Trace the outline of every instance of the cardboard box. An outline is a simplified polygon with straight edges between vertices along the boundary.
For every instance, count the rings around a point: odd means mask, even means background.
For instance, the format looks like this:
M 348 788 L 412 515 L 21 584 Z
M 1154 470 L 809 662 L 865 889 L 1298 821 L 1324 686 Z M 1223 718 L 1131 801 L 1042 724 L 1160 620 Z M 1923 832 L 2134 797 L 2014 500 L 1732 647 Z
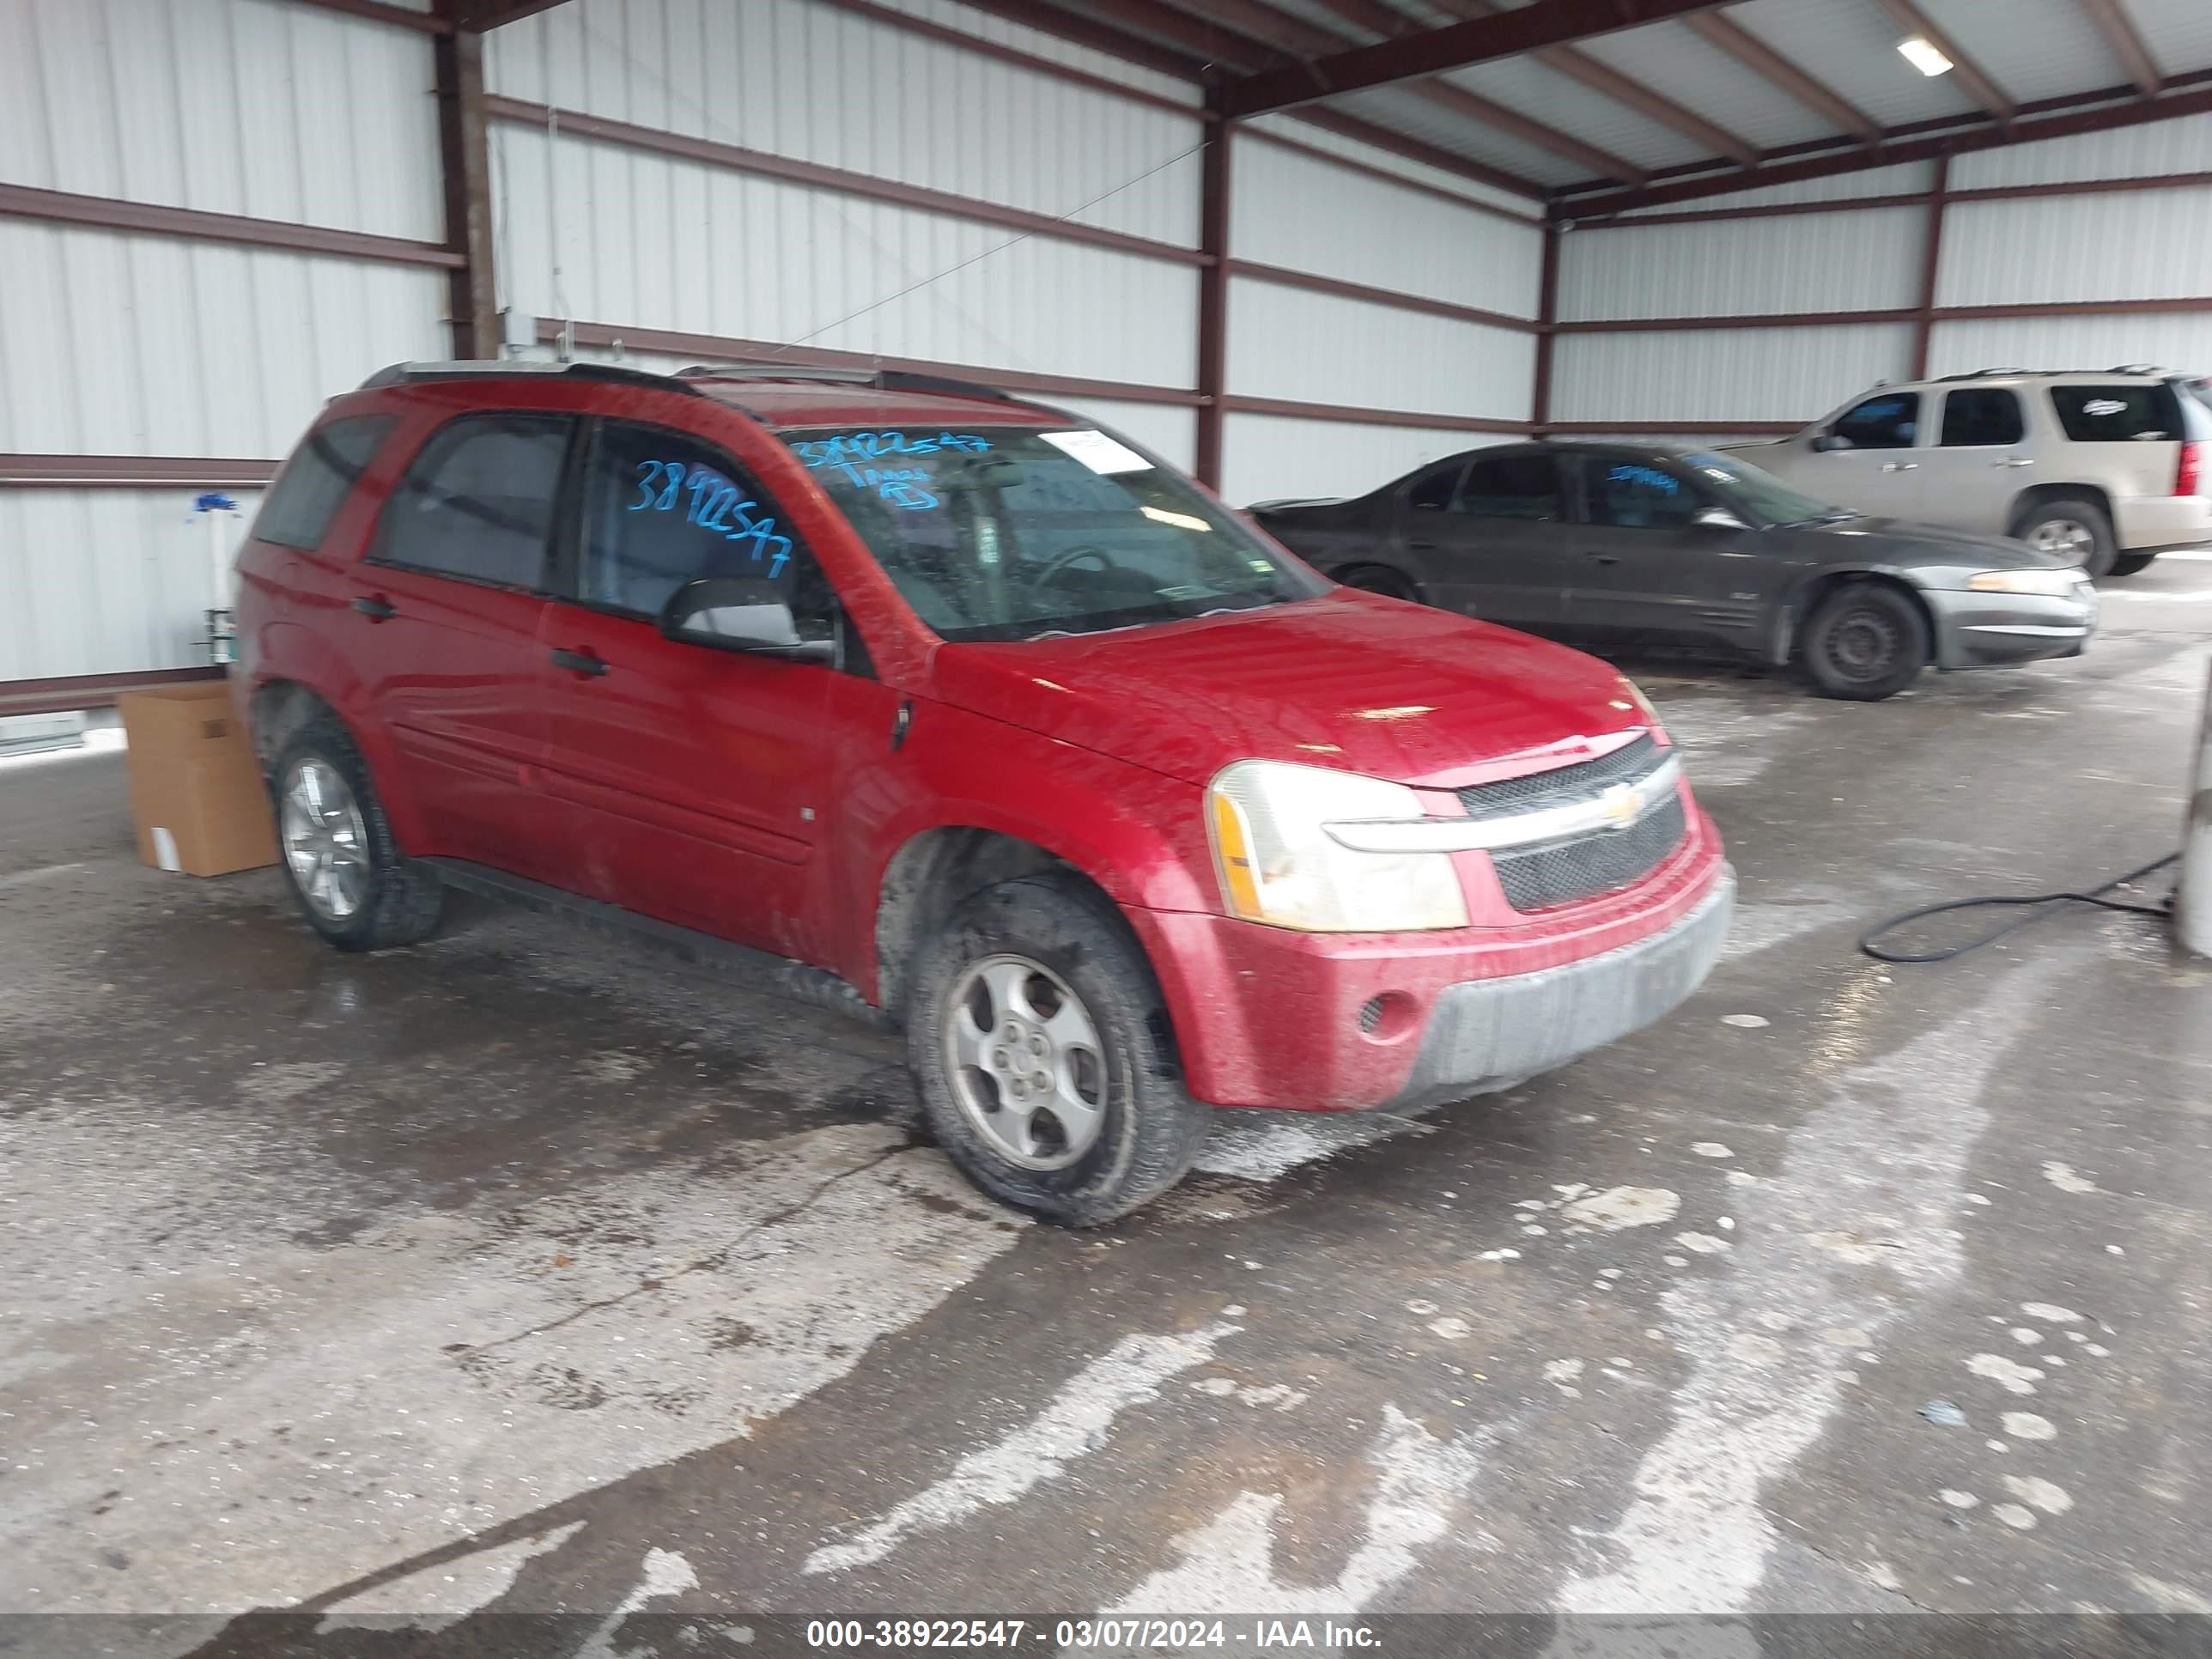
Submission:
M 117 702 L 127 738 L 126 758 L 141 860 L 155 867 L 205 877 L 274 864 L 278 853 L 272 810 L 248 737 L 233 708 L 227 683 L 210 681 L 119 695 Z

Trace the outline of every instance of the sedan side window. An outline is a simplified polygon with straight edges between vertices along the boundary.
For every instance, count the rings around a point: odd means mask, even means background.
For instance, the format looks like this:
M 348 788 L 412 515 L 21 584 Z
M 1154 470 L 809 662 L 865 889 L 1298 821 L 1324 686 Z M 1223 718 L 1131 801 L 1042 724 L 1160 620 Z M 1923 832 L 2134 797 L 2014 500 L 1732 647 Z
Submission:
M 1461 511 L 1474 517 L 1531 521 L 1557 521 L 1564 516 L 1560 466 L 1555 456 L 1540 452 L 1476 458 L 1471 464 L 1461 495 Z
M 1467 470 L 1465 462 L 1462 460 L 1439 466 L 1416 480 L 1408 490 L 1407 498 L 1409 507 L 1424 511 L 1449 511 L 1455 505 L 1462 480 Z
M 1683 479 L 1651 463 L 1593 458 L 1589 460 L 1589 511 L 1592 525 L 1634 528 L 1675 528 L 1689 526 L 1705 502 Z
M 586 473 L 578 587 L 583 603 L 647 617 L 657 617 L 676 589 L 694 580 L 739 576 L 765 577 L 792 609 L 802 639 L 832 637 L 835 599 L 817 563 L 796 539 L 779 507 L 728 455 L 690 435 L 623 422 L 606 422 L 599 428 Z
M 1920 397 L 1915 392 L 1890 392 L 1867 398 L 1835 421 L 1829 428 L 1832 434 L 1848 440 L 1852 447 L 1863 449 L 1914 448 L 1918 443 Z
M 1945 399 L 1941 433 L 1942 447 L 2001 447 L 2019 444 L 2024 436 L 2024 423 L 2017 394 L 2006 388 L 1963 388 L 1949 392 Z

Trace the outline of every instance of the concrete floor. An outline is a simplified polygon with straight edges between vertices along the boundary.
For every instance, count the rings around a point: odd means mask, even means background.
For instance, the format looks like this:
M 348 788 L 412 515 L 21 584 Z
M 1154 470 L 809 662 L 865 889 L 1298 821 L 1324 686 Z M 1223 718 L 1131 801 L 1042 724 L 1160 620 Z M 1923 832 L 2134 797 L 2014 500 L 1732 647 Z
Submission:
M 454 1652 L 515 1611 L 576 1610 L 561 1653 L 700 1652 L 760 1612 L 1568 1613 L 2212 1609 L 2212 969 L 2173 956 L 2156 921 L 2080 912 L 1951 965 L 1884 969 L 1851 949 L 1865 921 L 1937 896 L 2094 882 L 2170 848 L 2212 627 L 2212 560 L 2195 558 L 2112 586 L 2106 638 L 2081 662 L 1937 678 L 1889 705 L 1826 704 L 1763 678 L 1642 668 L 1731 845 L 1746 900 L 1730 954 L 1704 992 L 1666 1024 L 1510 1094 L 1408 1120 L 1225 1120 L 1198 1176 L 1151 1211 L 1098 1235 L 1039 1228 L 982 1203 L 915 1133 L 896 1043 L 832 1016 L 743 994 L 538 917 L 470 905 L 431 945 L 366 960 L 329 952 L 295 920 L 271 871 L 201 883 L 138 867 L 114 755 L 0 767 L 0 1610 L 140 1616 L 12 1626 L 20 1650 L 153 1656 L 245 1650 L 226 1615 L 303 1607 L 292 1652 L 390 1653 L 436 1629 Z M 1598 1651 L 1579 1630 L 1537 1618 L 1495 1651 Z

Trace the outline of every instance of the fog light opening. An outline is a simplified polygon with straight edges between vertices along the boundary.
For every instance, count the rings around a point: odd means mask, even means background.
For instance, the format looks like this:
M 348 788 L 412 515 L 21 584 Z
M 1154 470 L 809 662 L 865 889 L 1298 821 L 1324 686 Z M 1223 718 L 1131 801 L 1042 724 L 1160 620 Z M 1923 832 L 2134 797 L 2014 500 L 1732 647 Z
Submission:
M 1418 1006 L 1412 997 L 1401 992 L 1387 992 L 1370 999 L 1358 1010 L 1357 1023 L 1361 1034 L 1370 1041 L 1382 1043 L 1395 1042 L 1408 1034 L 1417 1024 Z

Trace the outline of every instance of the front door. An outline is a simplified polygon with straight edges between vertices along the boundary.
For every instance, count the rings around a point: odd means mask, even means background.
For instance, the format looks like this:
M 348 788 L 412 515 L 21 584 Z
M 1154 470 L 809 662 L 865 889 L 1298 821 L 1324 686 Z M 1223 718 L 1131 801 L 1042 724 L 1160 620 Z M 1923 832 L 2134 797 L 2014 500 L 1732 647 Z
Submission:
M 1924 453 L 1920 476 L 1922 494 L 1915 514 L 1952 526 L 1995 534 L 2005 532 L 2013 498 L 2034 481 L 2019 393 L 2007 386 L 1969 386 L 1953 388 L 1943 395 L 1937 447 Z
M 1488 621 L 1537 632 L 1555 631 L 1562 625 L 1574 544 L 1560 459 L 1555 452 L 1516 446 L 1494 453 L 1477 453 L 1449 493 L 1417 483 L 1401 507 L 1399 536 L 1431 603 Z
M 1759 552 L 1761 531 L 1698 521 L 1700 513 L 1728 510 L 1681 471 L 1658 456 L 1599 453 L 1583 456 L 1585 516 L 1570 609 L 1577 629 L 1613 641 L 1756 648 L 1764 577 Z
M 876 718 L 878 747 L 889 739 L 895 698 L 872 680 L 857 697 L 839 682 L 848 667 L 722 650 L 664 638 L 654 621 L 671 594 L 689 580 L 714 576 L 764 574 L 781 585 L 805 636 L 843 627 L 820 568 L 744 467 L 722 449 L 690 435 L 632 422 L 599 422 L 588 447 L 573 569 L 544 617 L 538 651 L 549 725 L 548 787 L 576 811 L 578 830 L 572 887 L 649 916 L 817 963 L 832 952 L 820 859 L 825 824 L 839 809 L 836 760 L 846 745 L 842 726 Z
M 1934 401 L 1929 394 L 1903 390 L 1879 392 L 1863 399 L 1829 424 L 1826 435 L 1844 440 L 1846 447 L 1811 453 L 1790 480 L 1817 498 L 1875 516 L 1911 519 L 1922 516 L 1927 496 L 1923 483 L 1933 447 L 1925 404 Z
M 547 578 L 548 546 L 563 468 L 576 423 L 566 416 L 496 412 L 456 418 L 431 433 L 384 505 L 368 556 L 350 570 L 348 659 L 358 665 L 401 766 L 400 785 L 431 837 L 408 852 L 462 858 L 544 879 L 557 858 L 562 830 L 534 787 L 544 740 L 537 638 Z

